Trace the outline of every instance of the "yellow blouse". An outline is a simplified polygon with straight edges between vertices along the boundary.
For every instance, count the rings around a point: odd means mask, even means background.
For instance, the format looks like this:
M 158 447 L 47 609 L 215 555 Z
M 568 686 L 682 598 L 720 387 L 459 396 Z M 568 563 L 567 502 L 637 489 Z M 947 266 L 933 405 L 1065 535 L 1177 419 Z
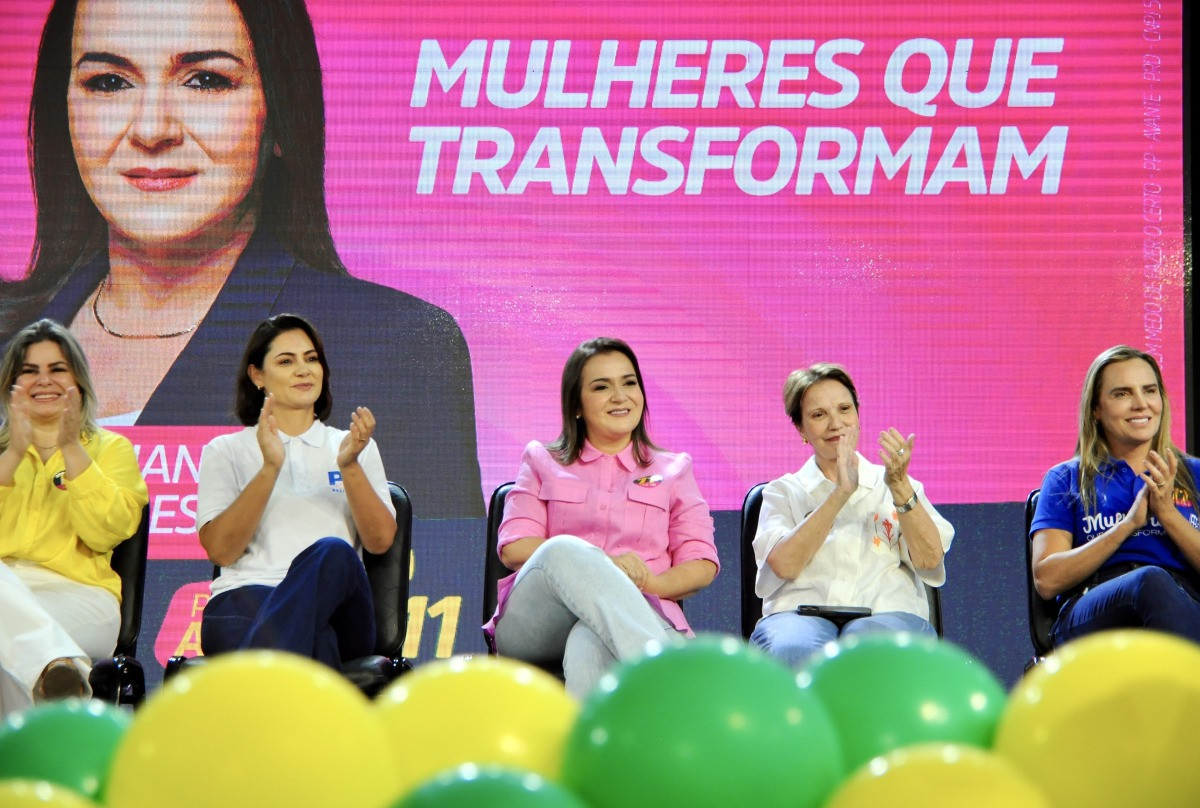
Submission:
M 136 531 L 149 496 L 131 443 L 123 436 L 102 429 L 83 439 L 84 449 L 93 461 L 75 480 L 65 480 L 64 458 L 59 450 L 44 464 L 33 446 L 29 446 L 27 458 L 16 468 L 13 486 L 0 486 L 0 558 L 14 558 L 37 563 L 80 583 L 104 587 L 120 598 L 120 579 L 109 566 L 113 548 Z

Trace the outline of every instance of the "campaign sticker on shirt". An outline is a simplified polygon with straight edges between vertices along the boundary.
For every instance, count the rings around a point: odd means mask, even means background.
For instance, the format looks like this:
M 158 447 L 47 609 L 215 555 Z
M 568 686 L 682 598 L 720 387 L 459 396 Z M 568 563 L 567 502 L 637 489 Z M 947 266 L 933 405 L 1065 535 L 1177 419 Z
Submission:
M 64 491 L 68 488 L 65 483 L 65 470 L 60 470 L 54 474 L 52 480 L 55 487 Z
M 644 476 L 634 480 L 634 484 L 644 487 L 655 487 L 661 484 L 664 478 L 658 474 Z

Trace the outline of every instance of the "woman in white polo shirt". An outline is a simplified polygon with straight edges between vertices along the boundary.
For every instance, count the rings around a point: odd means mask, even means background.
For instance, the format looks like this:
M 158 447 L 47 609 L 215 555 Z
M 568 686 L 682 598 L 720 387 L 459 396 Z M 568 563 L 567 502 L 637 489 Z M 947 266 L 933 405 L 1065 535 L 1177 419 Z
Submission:
M 272 648 L 302 654 L 340 669 L 341 662 L 371 653 L 375 634 L 371 594 L 358 549 L 382 554 L 394 540 L 395 518 L 377 445 L 370 439 L 376 423 L 369 409 L 359 406 L 352 414 L 348 432 L 324 425 L 331 410 L 330 374 L 320 336 L 305 319 L 284 313 L 263 321 L 250 338 L 238 372 L 235 411 L 245 430 L 213 439 L 203 451 L 198 492 L 197 523 L 200 541 L 210 559 L 220 567 L 202 623 L 202 647 L 206 655 L 244 648 Z

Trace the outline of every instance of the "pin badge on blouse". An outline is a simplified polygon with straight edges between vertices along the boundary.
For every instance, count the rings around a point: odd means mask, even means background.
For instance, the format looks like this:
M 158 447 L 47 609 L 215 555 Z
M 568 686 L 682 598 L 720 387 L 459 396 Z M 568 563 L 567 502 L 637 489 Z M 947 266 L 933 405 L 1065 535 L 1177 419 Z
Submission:
M 643 487 L 654 487 L 659 485 L 664 481 L 662 475 L 655 474 L 636 478 L 633 483 Z
M 68 488 L 65 483 L 65 470 L 60 470 L 54 474 L 52 479 L 55 487 L 64 491 Z

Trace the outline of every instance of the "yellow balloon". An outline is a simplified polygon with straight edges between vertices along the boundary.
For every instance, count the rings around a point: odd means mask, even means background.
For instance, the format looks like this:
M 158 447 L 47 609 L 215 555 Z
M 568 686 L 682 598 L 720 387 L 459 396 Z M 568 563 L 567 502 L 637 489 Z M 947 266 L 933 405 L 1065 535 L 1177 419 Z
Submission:
M 16 779 L 0 780 L 0 808 L 100 808 L 97 804 L 74 791 L 63 786 L 43 781 Z
M 1010 759 L 1060 807 L 1117 808 L 1151 806 L 1158 808 L 1193 808 L 1200 803 L 1200 767 L 1195 760 L 1200 744 L 1200 646 L 1179 638 L 1145 630 L 1123 630 L 1098 633 L 1064 645 L 1026 675 L 1013 690 L 998 729 L 994 750 Z
M 579 709 L 560 681 L 539 669 L 513 660 L 488 657 L 459 657 L 425 664 L 395 682 L 373 702 L 391 743 L 392 758 L 401 779 L 400 789 L 403 794 L 435 775 L 464 763 L 499 764 L 540 774 L 550 780 L 558 780 L 563 744 Z
M 386 737 L 366 698 L 337 672 L 307 658 L 271 651 L 249 651 L 223 655 L 173 678 L 137 711 L 114 756 L 106 797 L 108 808 L 254 806 L 382 808 L 397 796 L 397 784 Z
M 958 744 L 929 743 L 900 748 L 868 762 L 841 785 L 825 808 L 960 808 L 1051 808 L 1051 804 L 1042 792 L 1011 763 L 995 754 L 970 746 Z

